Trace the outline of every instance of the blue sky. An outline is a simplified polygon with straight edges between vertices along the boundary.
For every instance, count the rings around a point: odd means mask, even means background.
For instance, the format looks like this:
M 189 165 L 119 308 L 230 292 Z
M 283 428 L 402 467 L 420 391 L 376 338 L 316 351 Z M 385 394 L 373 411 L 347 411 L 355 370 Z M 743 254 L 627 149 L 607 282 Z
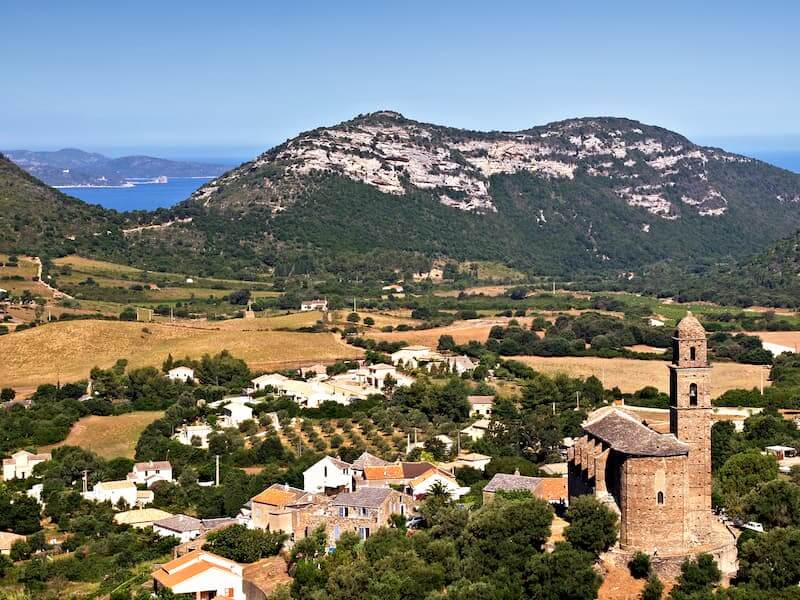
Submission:
M 22 147 L 44 149 L 71 146 L 107 151 L 146 150 L 179 153 L 212 154 L 221 150 L 249 154 L 316 126 L 339 122 L 362 112 L 391 107 L 419 120 L 477 129 L 517 129 L 573 116 L 598 115 L 625 116 L 674 129 L 698 141 L 765 149 L 800 149 L 800 35 L 800 3 L 788 2 L 459 2 L 226 2 L 180 1 L 82 2 L 2 2 L 0 11 L 0 148 Z

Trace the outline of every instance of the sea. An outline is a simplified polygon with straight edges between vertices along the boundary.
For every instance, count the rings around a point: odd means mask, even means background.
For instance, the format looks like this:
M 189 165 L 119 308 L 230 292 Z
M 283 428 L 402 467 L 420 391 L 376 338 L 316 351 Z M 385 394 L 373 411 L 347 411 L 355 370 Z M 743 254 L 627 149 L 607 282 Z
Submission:
M 204 178 L 170 178 L 168 182 L 163 184 L 149 183 L 135 185 L 131 187 L 105 188 L 64 188 L 60 191 L 90 203 L 121 211 L 142 210 L 152 210 L 158 208 L 167 208 L 187 198 L 197 189 L 209 180 Z M 800 151 L 757 151 L 751 152 L 739 151 L 739 153 L 759 159 L 779 167 L 800 173 Z
M 121 211 L 144 210 L 153 210 L 157 208 L 168 208 L 187 198 L 196 190 L 212 178 L 182 178 L 170 178 L 167 183 L 139 183 L 129 187 L 81 187 L 59 188 L 63 193 L 80 199 L 92 204 L 99 204 L 105 207 Z

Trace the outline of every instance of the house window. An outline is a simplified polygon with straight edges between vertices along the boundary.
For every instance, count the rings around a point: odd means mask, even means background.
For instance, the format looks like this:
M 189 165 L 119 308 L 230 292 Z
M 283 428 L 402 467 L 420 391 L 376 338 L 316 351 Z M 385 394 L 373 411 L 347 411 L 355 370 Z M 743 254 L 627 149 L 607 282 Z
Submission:
M 369 538 L 370 532 L 369 528 L 365 527 L 359 527 L 358 532 L 360 540 L 365 540 Z
M 360 511 L 361 516 L 368 516 L 368 509 L 364 507 L 362 507 L 361 506 Z
M 690 359 L 691 361 L 695 361 L 696 359 L 696 349 L 695 347 L 691 347 L 690 350 Z
M 663 492 L 659 491 L 657 495 L 657 501 L 659 505 L 663 505 L 664 503 L 664 496 Z
M 333 538 L 334 542 L 339 540 L 341 535 L 340 528 L 337 524 L 333 530 Z
M 342 517 L 348 517 L 348 507 L 344 507 L 344 506 L 339 508 L 339 516 Z
M 696 383 L 691 383 L 689 389 L 689 400 L 690 406 L 697 406 L 698 402 L 698 388 Z
M 326 479 L 328 475 L 328 473 L 327 466 L 324 466 L 323 470 L 323 474 Z

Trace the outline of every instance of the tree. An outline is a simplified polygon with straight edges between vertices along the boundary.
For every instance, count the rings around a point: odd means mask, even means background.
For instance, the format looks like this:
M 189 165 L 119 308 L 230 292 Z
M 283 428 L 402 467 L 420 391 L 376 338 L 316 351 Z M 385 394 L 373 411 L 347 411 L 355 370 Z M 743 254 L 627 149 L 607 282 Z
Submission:
M 733 445 L 735 438 L 735 428 L 733 422 L 729 421 L 718 421 L 712 425 L 711 444 L 712 470 L 715 474 L 735 452 Z
M 440 351 L 453 351 L 456 347 L 454 339 L 452 335 L 446 335 L 448 334 L 439 336 L 437 348 Z
M 576 498 L 572 501 L 567 512 L 567 518 L 569 524 L 564 533 L 566 540 L 578 549 L 592 553 L 596 556 L 610 547 L 616 542 L 618 531 L 618 516 L 594 496 L 584 495 Z
M 800 579 L 800 528 L 778 528 L 763 534 L 753 536 L 741 545 L 739 552 L 739 576 L 743 581 L 751 583 L 762 589 L 777 589 L 797 584 Z
M 251 293 L 249 289 L 240 289 L 229 294 L 227 298 L 228 302 L 233 305 L 247 305 L 251 297 Z
M 244 563 L 252 563 L 266 557 L 277 555 L 288 536 L 282 532 L 273 532 L 256 529 L 249 529 L 245 526 L 237 524 L 209 534 L 203 549 L 213 552 L 234 561 Z
M 794 525 L 800 525 L 800 486 L 784 480 L 773 480 L 762 485 L 748 494 L 745 498 L 743 504 L 743 509 L 750 519 L 762 523 L 766 528 L 783 527 Z
M 553 513 L 551 507 L 546 501 L 536 498 L 513 500 L 497 498 L 474 513 L 467 524 L 462 540 L 464 559 L 464 570 L 477 576 L 495 574 L 501 567 L 512 573 L 520 573 L 527 562 L 534 554 L 541 552 L 545 540 L 549 537 Z
M 527 565 L 526 574 L 526 584 L 527 597 L 539 600 L 590 600 L 596 598 L 602 579 L 593 569 L 593 556 L 589 553 L 581 551 L 564 542 L 559 542 L 552 553 L 535 554 Z
M 736 454 L 729 458 L 720 469 L 718 475 L 720 489 L 727 507 L 737 510 L 745 496 L 760 485 L 777 477 L 778 473 L 778 466 L 774 456 L 764 455 L 755 450 Z
M 661 600 L 664 586 L 656 574 L 651 574 L 648 578 L 641 595 L 641 600 Z
M 629 562 L 629 568 L 632 576 L 638 579 L 642 579 L 648 577 L 651 572 L 651 565 L 650 556 L 643 552 L 637 551 Z
M 137 312 L 135 308 L 131 307 L 126 307 L 119 315 L 119 319 L 123 321 L 137 321 Z
M 721 572 L 712 556 L 705 553 L 697 555 L 696 559 L 690 558 L 684 561 L 681 567 L 681 574 L 678 579 L 676 588 L 673 591 L 673 595 L 682 594 L 689 595 L 710 590 L 713 587 L 718 584 L 721 578 Z
M 372 327 L 375 323 L 375 319 L 369 316 L 368 316 L 363 319 L 363 324 L 367 326 Z
M 16 395 L 15 389 L 9 387 L 5 387 L 0 390 L 0 402 L 8 402 L 14 399 Z
M 357 312 L 350 312 L 347 317 L 347 321 L 351 323 L 358 323 L 361 319 Z

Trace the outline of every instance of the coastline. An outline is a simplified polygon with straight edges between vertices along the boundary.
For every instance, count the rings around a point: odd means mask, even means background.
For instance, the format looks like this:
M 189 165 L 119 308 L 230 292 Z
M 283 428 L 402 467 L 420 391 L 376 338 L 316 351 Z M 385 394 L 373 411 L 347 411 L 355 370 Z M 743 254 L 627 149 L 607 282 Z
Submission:
M 56 189 L 128 189 L 133 188 L 139 185 L 166 185 L 171 181 L 175 180 L 190 179 L 194 180 L 199 179 L 211 180 L 215 178 L 214 176 L 190 176 L 186 177 L 172 177 L 165 181 L 158 181 L 154 179 L 138 179 L 134 178 L 127 180 L 125 184 L 119 185 L 74 184 L 66 185 L 51 185 Z

